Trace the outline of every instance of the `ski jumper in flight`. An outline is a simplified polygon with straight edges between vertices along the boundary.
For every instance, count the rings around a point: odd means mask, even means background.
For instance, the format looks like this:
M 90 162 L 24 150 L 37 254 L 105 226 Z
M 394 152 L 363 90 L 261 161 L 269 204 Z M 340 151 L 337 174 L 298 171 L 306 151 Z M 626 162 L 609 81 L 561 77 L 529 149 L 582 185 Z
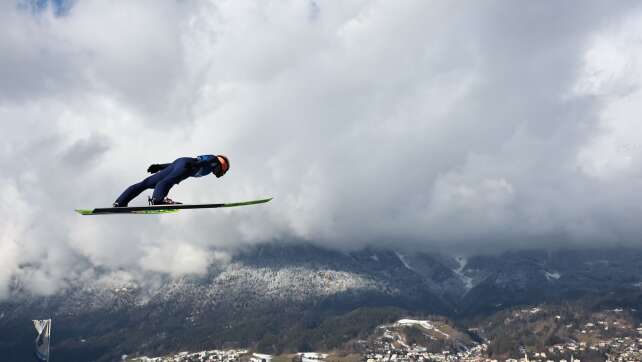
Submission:
M 140 182 L 130 186 L 120 195 L 113 205 L 115 207 L 126 207 L 128 203 L 146 189 L 154 189 L 150 203 L 154 205 L 173 204 L 180 204 L 166 197 L 172 187 L 189 177 L 200 177 L 213 174 L 218 178 L 223 176 L 229 169 L 229 161 L 225 155 L 202 155 L 194 158 L 190 157 L 177 158 L 174 162 L 165 164 L 154 164 L 150 165 L 147 171 L 153 174 Z

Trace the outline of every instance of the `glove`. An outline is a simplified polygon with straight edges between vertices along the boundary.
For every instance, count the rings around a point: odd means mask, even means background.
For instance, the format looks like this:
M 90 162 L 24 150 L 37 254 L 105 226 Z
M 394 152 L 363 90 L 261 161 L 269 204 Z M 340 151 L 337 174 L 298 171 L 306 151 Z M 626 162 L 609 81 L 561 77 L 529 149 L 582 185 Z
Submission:
M 164 169 L 170 165 L 168 164 L 153 164 L 148 167 L 147 172 L 154 174 Z

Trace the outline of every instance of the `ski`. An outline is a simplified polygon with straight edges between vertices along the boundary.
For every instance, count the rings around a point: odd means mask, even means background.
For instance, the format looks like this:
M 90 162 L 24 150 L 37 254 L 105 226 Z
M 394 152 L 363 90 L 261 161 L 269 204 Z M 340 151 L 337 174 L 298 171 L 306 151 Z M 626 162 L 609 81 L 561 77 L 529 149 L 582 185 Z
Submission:
M 76 209 L 75 211 L 82 215 L 95 215 L 118 214 L 160 214 L 175 213 L 180 210 L 189 209 L 196 209 L 219 208 L 245 206 L 259 204 L 269 202 L 273 198 L 267 198 L 265 199 L 261 199 L 249 201 L 228 203 L 196 204 L 181 204 L 159 205 L 124 207 L 97 208 L 91 209 Z

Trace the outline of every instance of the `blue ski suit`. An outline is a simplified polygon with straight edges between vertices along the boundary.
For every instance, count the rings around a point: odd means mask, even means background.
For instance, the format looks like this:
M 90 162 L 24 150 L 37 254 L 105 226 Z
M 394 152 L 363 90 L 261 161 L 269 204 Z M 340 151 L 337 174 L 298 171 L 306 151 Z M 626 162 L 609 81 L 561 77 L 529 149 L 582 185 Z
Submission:
M 172 187 L 189 177 L 199 177 L 207 175 L 211 173 L 217 174 L 221 168 L 220 162 L 216 156 L 212 155 L 202 155 L 195 158 L 187 157 L 178 158 L 173 162 L 169 164 L 155 165 L 161 170 L 146 178 L 140 182 L 130 186 L 119 196 L 116 202 L 119 206 L 126 206 L 134 198 L 147 189 L 154 189 L 152 199 L 156 202 L 162 201 L 167 195 Z

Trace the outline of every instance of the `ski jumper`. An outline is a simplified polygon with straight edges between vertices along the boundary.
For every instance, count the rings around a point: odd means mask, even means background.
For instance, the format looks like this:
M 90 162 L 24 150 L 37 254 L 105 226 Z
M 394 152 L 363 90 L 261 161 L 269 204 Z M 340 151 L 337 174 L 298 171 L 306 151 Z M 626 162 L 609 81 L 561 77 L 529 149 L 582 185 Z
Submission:
M 220 162 L 216 156 L 212 155 L 202 155 L 195 158 L 187 157 L 178 158 L 173 162 L 168 164 L 152 165 L 157 167 L 158 172 L 152 170 L 152 166 L 148 171 L 156 173 L 146 178 L 140 182 L 130 186 L 117 198 L 116 203 L 121 206 L 126 206 L 134 198 L 147 189 L 154 189 L 152 199 L 156 202 L 164 200 L 172 187 L 189 177 L 201 177 L 212 173 L 217 174 L 221 168 Z

